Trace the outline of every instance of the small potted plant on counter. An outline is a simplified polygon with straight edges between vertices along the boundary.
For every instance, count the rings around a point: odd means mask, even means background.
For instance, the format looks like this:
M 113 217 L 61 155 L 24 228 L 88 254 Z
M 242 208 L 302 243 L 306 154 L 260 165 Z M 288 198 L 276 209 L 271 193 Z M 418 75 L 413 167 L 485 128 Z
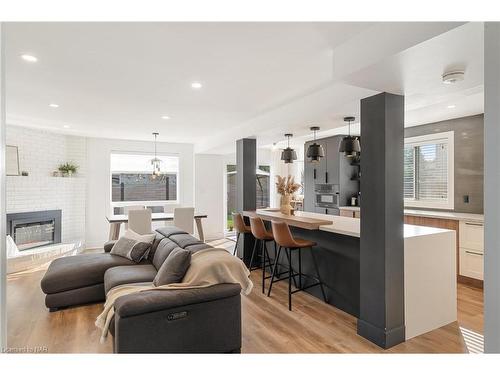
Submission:
M 78 166 L 75 164 L 68 162 L 60 165 L 59 165 L 58 169 L 61 173 L 63 177 L 70 177 L 77 172 Z
M 287 215 L 293 214 L 293 208 L 291 205 L 291 199 L 294 194 L 300 189 L 301 185 L 295 182 L 293 176 L 289 175 L 286 177 L 282 177 L 278 175 L 276 176 L 277 180 L 276 184 L 277 192 L 281 195 L 280 204 L 280 212 Z

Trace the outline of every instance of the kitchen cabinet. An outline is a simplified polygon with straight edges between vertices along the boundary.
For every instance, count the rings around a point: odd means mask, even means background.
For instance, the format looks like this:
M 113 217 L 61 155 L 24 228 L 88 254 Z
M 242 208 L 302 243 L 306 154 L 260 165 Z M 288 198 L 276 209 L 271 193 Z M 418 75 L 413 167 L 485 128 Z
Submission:
M 479 280 L 484 280 L 484 254 L 476 251 L 463 248 L 460 248 L 460 275 L 463 276 Z
M 357 175 L 357 167 L 351 166 L 351 160 L 339 152 L 339 146 L 343 136 L 335 136 L 317 140 L 316 143 L 322 145 L 325 155 L 319 162 L 311 162 L 305 156 L 304 170 L 304 211 L 323 213 L 327 213 L 326 208 L 322 208 L 316 207 L 316 197 L 315 188 L 316 184 L 331 184 L 339 186 L 339 205 L 345 205 L 349 203 L 352 196 L 357 196 L 359 191 L 359 182 L 352 178 Z M 305 143 L 304 148 L 305 155 L 309 146 L 315 142 L 310 141 Z M 341 213 L 337 210 L 331 210 L 337 214 Z
M 459 282 L 482 288 L 483 284 L 484 248 L 484 226 L 482 222 L 454 219 L 434 218 L 421 216 L 405 215 L 405 223 L 409 224 L 448 229 L 452 229 L 456 231 L 457 255 L 457 277 Z
M 480 280 L 484 280 L 484 227 L 483 223 L 460 221 L 459 228 L 460 265 L 459 270 L 459 275 Z
M 484 224 L 482 223 L 464 221 L 460 221 L 460 225 L 459 229 L 460 233 L 460 247 L 475 250 L 482 252 L 484 251 Z

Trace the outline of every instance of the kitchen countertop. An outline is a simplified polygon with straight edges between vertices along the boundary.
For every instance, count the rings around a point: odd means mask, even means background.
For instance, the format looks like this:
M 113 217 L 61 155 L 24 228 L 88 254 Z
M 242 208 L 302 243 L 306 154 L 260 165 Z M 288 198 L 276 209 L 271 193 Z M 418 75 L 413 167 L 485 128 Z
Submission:
M 319 230 L 346 235 L 354 237 L 360 237 L 360 219 L 347 217 L 334 216 L 333 223 L 329 225 L 323 225 L 319 227 Z M 408 238 L 431 235 L 439 233 L 449 232 L 452 230 L 437 228 L 404 224 L 404 239 Z
M 423 217 L 435 218 L 442 219 L 470 221 L 475 222 L 484 222 L 484 214 L 460 213 L 461 212 L 442 211 L 421 210 L 417 209 L 404 209 L 404 215 Z M 338 208 L 341 210 L 360 211 L 360 207 L 356 206 L 343 206 Z
M 251 217 L 256 216 L 260 217 L 265 220 L 282 220 L 286 222 L 291 226 L 312 230 L 317 230 L 340 234 L 355 237 L 360 237 L 360 220 L 361 219 L 300 211 L 295 212 L 295 215 L 284 215 L 277 209 L 261 209 L 254 211 L 244 211 L 242 215 Z M 451 231 L 450 230 L 437 228 L 411 225 L 405 223 L 404 228 L 404 238 L 424 236 Z
M 338 208 L 341 210 L 345 210 L 356 211 L 360 211 L 360 207 L 358 206 L 342 206 Z
M 265 220 L 272 221 L 272 220 L 283 221 L 287 223 L 291 226 L 311 230 L 318 230 L 321 225 L 325 225 L 332 224 L 334 216 L 330 215 L 324 215 L 301 211 L 296 211 L 294 215 L 286 215 L 280 212 L 280 210 L 276 208 L 269 208 L 265 209 L 259 209 L 255 211 L 243 211 L 243 216 L 252 217 L 260 217 Z

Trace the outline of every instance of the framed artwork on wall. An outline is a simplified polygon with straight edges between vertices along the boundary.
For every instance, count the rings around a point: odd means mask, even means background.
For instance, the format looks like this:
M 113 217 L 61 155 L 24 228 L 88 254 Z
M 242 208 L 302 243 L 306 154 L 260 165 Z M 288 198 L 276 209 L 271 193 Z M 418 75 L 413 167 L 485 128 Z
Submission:
M 9 176 L 18 176 L 20 175 L 19 166 L 19 159 L 18 148 L 17 146 L 13 146 L 7 145 L 6 148 L 6 175 Z

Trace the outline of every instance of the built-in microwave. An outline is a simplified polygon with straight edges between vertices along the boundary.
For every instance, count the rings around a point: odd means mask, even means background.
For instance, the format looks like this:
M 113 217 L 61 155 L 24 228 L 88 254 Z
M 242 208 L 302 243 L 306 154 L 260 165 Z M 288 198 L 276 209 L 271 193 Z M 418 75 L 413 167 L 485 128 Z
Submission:
M 315 184 L 315 192 L 316 196 L 315 205 L 316 207 L 331 208 L 337 208 L 339 205 L 339 185 L 333 184 Z

